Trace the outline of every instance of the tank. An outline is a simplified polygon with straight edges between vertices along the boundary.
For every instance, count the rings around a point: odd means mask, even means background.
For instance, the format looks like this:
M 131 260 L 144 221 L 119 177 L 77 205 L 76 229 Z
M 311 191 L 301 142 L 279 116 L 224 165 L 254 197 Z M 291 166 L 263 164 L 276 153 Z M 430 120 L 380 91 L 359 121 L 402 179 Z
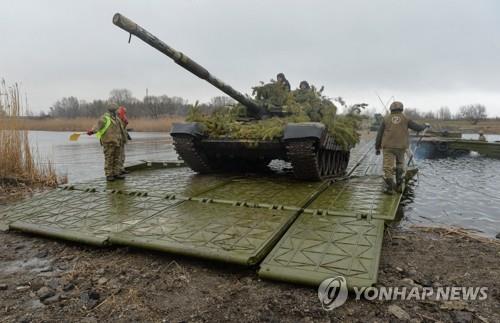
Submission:
M 344 176 L 349 161 L 351 145 L 340 144 L 330 133 L 326 125 L 320 122 L 287 122 L 280 136 L 267 140 L 251 140 L 239 138 L 211 138 L 203 125 L 198 122 L 173 123 L 171 134 L 174 146 L 178 154 L 193 171 L 200 173 L 216 173 L 232 171 L 247 172 L 269 171 L 268 166 L 272 160 L 281 160 L 290 163 L 294 177 L 298 179 L 314 181 Z M 238 102 L 244 107 L 244 123 L 249 124 L 272 118 L 283 118 L 289 115 L 289 111 L 280 106 L 257 100 L 241 93 L 211 74 L 202 66 L 183 53 L 174 49 L 134 22 L 118 13 L 113 16 L 113 23 L 130 34 L 134 35 L 162 53 L 171 58 L 174 62 L 195 75 L 211 84 Z

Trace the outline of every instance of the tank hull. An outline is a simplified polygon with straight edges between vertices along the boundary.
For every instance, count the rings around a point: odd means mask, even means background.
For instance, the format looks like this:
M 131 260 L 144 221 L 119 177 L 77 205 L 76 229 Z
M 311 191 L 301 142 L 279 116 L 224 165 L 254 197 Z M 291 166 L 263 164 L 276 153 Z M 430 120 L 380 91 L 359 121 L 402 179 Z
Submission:
M 285 129 L 283 137 L 275 140 L 247 140 L 222 138 L 218 139 L 204 137 L 201 126 L 196 123 L 184 123 L 182 124 L 174 124 L 171 134 L 177 152 L 190 168 L 197 172 L 203 173 L 240 172 L 269 172 L 268 164 L 273 160 L 280 160 L 291 163 L 294 177 L 304 180 L 321 180 L 334 177 L 340 177 L 344 175 L 349 161 L 350 151 L 339 146 L 321 123 L 305 123 L 289 124 Z

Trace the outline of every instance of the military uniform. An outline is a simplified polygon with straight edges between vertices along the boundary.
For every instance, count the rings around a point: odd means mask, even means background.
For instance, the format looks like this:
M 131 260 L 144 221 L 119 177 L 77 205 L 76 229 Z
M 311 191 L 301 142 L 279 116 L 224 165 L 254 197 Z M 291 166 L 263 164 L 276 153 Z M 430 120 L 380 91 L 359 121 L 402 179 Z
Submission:
M 291 86 L 289 82 L 286 78 L 284 74 L 283 73 L 279 73 L 277 76 L 277 82 L 283 85 L 283 86 L 287 91 L 291 91 Z
M 390 110 L 392 112 L 385 117 L 379 128 L 377 135 L 375 147 L 378 154 L 381 148 L 383 151 L 383 163 L 384 177 L 387 187 L 387 192 L 390 193 L 394 188 L 394 175 L 396 175 L 396 182 L 399 188 L 402 183 L 402 178 L 404 171 L 405 153 L 409 146 L 409 129 L 416 131 L 422 131 L 427 127 L 418 124 L 411 120 L 403 114 L 403 104 L 396 101 L 391 104 Z
M 115 110 L 109 110 L 111 111 L 104 114 L 93 128 L 89 134 L 96 134 L 100 141 L 103 149 L 105 160 L 104 171 L 108 180 L 121 179 L 121 160 L 120 149 L 122 142 L 123 131 L 121 123 L 116 115 Z

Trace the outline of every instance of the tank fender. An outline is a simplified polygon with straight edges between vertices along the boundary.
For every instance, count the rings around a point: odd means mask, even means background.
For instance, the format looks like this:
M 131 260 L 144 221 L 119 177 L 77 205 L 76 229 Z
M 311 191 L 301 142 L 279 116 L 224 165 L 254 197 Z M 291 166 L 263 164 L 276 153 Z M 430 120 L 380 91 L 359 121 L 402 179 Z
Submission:
M 284 134 L 283 139 L 286 140 L 290 140 L 306 138 L 313 138 L 318 139 L 320 142 L 324 136 L 326 132 L 326 128 L 324 124 L 317 122 L 305 122 L 303 123 L 291 123 L 287 124 L 284 130 Z
M 191 135 L 195 137 L 202 137 L 203 135 L 203 128 L 201 124 L 200 123 L 192 122 L 188 122 L 186 123 L 174 123 L 172 126 L 171 133 L 170 131 L 171 136 L 182 135 Z

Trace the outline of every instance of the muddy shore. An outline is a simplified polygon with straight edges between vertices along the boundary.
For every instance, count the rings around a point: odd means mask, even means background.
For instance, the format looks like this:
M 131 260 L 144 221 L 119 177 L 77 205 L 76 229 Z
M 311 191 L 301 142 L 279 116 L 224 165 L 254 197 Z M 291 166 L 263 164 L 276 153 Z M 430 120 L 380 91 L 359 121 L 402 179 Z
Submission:
M 388 229 L 385 238 L 378 280 L 380 286 L 483 286 L 488 288 L 488 298 L 483 301 L 458 301 L 446 302 L 429 299 L 424 301 L 355 301 L 352 296 L 342 307 L 329 312 L 323 310 L 318 300 L 316 289 L 262 280 L 255 274 L 255 270 L 189 258 L 129 248 L 110 248 L 100 249 L 13 232 L 0 233 L 0 314 L 1 322 L 94 322 L 107 321 L 176 322 L 293 322 L 332 322 L 336 321 L 367 322 L 409 321 L 414 322 L 500 322 L 500 244 L 494 240 L 477 239 L 445 230 L 404 230 L 396 227 Z

